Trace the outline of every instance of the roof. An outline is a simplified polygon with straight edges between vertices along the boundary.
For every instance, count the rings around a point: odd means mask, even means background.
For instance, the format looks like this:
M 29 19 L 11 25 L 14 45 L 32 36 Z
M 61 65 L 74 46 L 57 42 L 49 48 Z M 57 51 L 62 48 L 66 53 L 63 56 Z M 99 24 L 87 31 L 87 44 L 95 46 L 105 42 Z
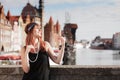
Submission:
M 77 28 L 78 28 L 77 24 L 70 23 L 66 23 L 65 26 L 66 27 Z
M 0 15 L 2 12 L 3 6 L 0 6 Z
M 28 15 L 30 15 L 30 17 L 31 21 L 34 17 L 39 17 L 39 13 L 37 8 L 33 6 L 29 3 L 27 3 L 25 7 L 23 9 L 21 14 L 24 22 L 25 22 L 27 14 Z

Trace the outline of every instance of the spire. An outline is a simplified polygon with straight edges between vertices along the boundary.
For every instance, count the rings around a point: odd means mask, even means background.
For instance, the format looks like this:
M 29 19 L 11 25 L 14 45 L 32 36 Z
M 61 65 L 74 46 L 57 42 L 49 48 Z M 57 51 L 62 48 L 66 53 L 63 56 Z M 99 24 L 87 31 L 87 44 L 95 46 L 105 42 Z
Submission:
M 43 2 L 44 4 L 43 0 L 39 0 L 39 9 L 41 9 L 45 6 L 44 5 Z
M 59 26 L 59 21 L 57 19 L 56 26 Z
M 0 8 L 2 6 L 0 1 Z
M 59 35 L 61 33 L 60 30 L 60 25 L 58 20 L 57 19 L 56 26 L 56 31 Z
M 28 4 L 29 3 L 31 2 L 28 0 Z
M 31 5 L 30 2 L 30 0 L 28 0 L 28 1 L 27 5 Z
M 9 20 L 10 20 L 11 14 L 9 10 L 8 10 L 6 18 Z
M 41 23 L 40 21 L 42 27 L 43 19 L 43 14 L 44 4 L 43 0 L 39 0 L 39 10 L 38 8 L 39 12 L 39 15 L 41 19 Z
M 51 16 L 50 15 L 49 24 L 53 24 L 53 20 Z
M 9 10 L 8 9 L 7 16 L 11 16 L 11 14 Z

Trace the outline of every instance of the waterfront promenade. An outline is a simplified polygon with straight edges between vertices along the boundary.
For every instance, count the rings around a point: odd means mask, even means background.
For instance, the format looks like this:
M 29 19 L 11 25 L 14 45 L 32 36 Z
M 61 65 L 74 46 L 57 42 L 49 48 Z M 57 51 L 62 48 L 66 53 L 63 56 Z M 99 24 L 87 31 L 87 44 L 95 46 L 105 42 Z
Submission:
M 77 53 L 76 51 L 76 65 L 52 65 L 50 66 L 51 70 L 50 75 L 50 80 L 120 80 L 120 57 L 118 51 L 114 51 L 108 50 L 110 51 L 102 50 L 104 51 L 95 50 L 83 49 L 79 49 Z M 23 69 L 22 71 L 21 65 L 0 65 L 0 80 L 21 80 L 23 73 Z

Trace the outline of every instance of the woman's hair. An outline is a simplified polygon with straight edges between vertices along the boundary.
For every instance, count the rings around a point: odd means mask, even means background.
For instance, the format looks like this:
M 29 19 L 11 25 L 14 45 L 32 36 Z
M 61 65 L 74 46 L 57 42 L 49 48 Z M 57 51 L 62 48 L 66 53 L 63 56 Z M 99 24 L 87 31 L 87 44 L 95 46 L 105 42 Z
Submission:
M 26 45 L 34 45 L 33 34 L 33 29 L 36 25 L 39 26 L 37 23 L 30 23 L 26 25 L 25 29 L 26 35 L 27 33 L 26 40 Z M 45 51 L 46 50 L 45 45 L 45 43 L 42 39 L 42 37 L 39 38 L 40 43 L 40 47 L 41 51 Z

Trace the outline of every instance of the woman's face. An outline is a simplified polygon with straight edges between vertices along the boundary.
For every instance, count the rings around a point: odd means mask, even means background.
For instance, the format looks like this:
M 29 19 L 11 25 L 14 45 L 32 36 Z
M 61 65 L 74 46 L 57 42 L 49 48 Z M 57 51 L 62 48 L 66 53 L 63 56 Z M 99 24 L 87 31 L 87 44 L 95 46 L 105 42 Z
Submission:
M 35 25 L 35 27 L 33 29 L 33 35 L 36 37 L 42 37 L 42 33 L 41 26 L 37 25 Z

